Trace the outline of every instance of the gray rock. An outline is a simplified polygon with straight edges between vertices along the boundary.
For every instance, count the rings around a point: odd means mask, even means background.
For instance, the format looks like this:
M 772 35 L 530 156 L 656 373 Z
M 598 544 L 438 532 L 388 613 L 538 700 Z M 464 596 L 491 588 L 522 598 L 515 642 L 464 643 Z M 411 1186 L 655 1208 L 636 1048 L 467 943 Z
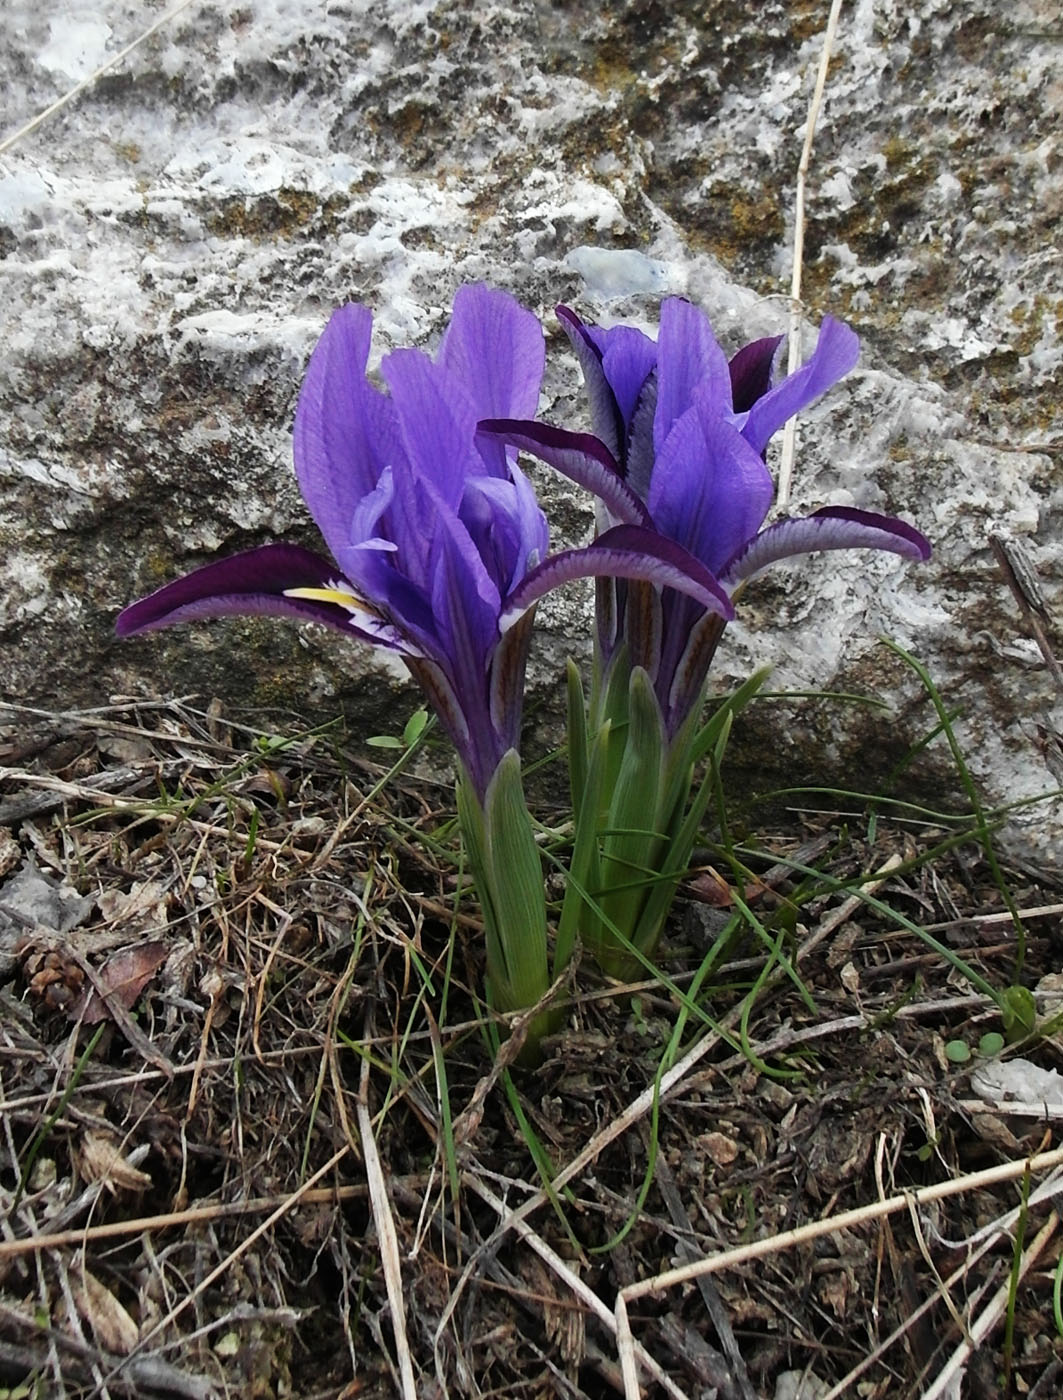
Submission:
M 660 295 L 681 292 L 705 305 L 726 348 L 785 327 L 795 171 L 820 44 L 823 7 L 619 0 L 591 3 L 344 0 L 323 4 L 194 2 L 50 119 L 0 153 L 0 628 L 5 658 L 0 694 L 47 705 L 167 689 L 218 695 L 231 703 L 350 714 L 373 730 L 394 716 L 395 667 L 321 634 L 267 622 L 211 623 L 119 645 L 111 630 L 122 603 L 214 555 L 282 536 L 315 542 L 290 472 L 290 420 L 304 362 L 332 306 L 365 299 L 377 312 L 377 350 L 433 340 L 462 281 L 481 279 L 506 287 L 548 319 L 551 352 L 544 411 L 562 421 L 583 413 L 578 374 L 547 312 L 565 298 L 593 316 L 654 321 Z M 988 547 L 991 527 L 1018 542 L 1041 580 L 1046 640 L 1058 646 L 1062 502 L 1058 429 L 1063 291 L 1058 7 L 1049 0 L 870 0 L 845 10 L 810 174 L 804 291 L 813 324 L 828 310 L 851 321 L 863 336 L 862 367 L 801 421 L 794 508 L 841 502 L 906 514 L 934 539 L 935 561 L 923 568 L 855 554 L 780 567 L 753 587 L 719 657 L 720 687 L 765 661 L 776 662 L 778 687 L 857 690 L 887 699 L 893 714 L 821 701 L 762 705 L 735 740 L 735 772 L 757 789 L 802 780 L 872 787 L 935 722 L 914 675 L 875 640 L 883 632 L 918 654 L 962 716 L 957 730 L 990 803 L 1016 802 L 1060 786 L 1060 693 Z M 141 33 L 144 11 L 127 0 L 90 0 L 53 18 L 28 0 L 9 0 L 0 34 L 0 133 L 11 133 Z M 571 592 L 543 605 L 532 685 L 544 734 L 554 735 L 561 658 L 586 635 L 587 597 Z M 1018 811 L 1012 836 L 1040 861 L 1063 866 L 1063 819 L 1058 802 Z M 577 491 L 538 473 L 559 544 L 584 536 L 591 513 Z

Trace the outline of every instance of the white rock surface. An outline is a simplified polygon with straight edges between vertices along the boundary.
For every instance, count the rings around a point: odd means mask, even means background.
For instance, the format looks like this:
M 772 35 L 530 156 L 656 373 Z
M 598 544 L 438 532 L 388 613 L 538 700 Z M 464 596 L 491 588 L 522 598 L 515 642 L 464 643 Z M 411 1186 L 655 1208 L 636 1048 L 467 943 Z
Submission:
M 545 314 L 562 298 L 594 316 L 655 322 L 659 297 L 680 291 L 706 306 L 726 347 L 785 327 L 795 168 L 820 44 L 821 10 L 784 3 L 677 6 L 661 0 L 523 0 L 473 5 L 464 0 L 197 0 L 61 111 L 0 154 L 0 629 L 4 696 L 61 705 L 164 688 L 292 708 L 392 710 L 393 669 L 316 633 L 236 620 L 119 645 L 110 630 L 120 604 L 210 556 L 288 533 L 315 542 L 290 474 L 290 420 L 302 367 L 331 306 L 361 298 L 377 310 L 377 351 L 435 337 L 460 282 L 486 278 Z M 802 421 L 794 507 L 843 502 L 906 514 L 935 540 L 935 561 L 919 569 L 884 558 L 830 556 L 778 569 L 752 590 L 719 658 L 720 685 L 771 659 L 779 686 L 859 689 L 889 699 L 895 717 L 821 702 L 761 707 L 735 745 L 736 770 L 760 786 L 810 779 L 867 787 L 934 723 L 914 678 L 873 640 L 883 632 L 919 654 L 963 717 L 958 730 L 991 803 L 1021 801 L 1060 785 L 1060 697 L 987 547 L 990 526 L 1017 537 L 1041 577 L 1047 636 L 1060 650 L 1062 266 L 1056 239 L 1063 202 L 1058 7 L 1049 0 L 868 0 L 846 7 L 809 179 L 805 290 L 813 321 L 829 310 L 850 320 L 864 337 L 861 369 Z M 162 12 L 128 0 L 7 0 L 0 36 L 0 142 L 136 37 Z M 586 601 L 574 593 L 543 606 L 533 686 L 553 704 L 562 657 L 586 626 Z M 1063 813 L 1044 802 L 1019 813 L 1013 836 L 1038 862 L 1063 866 Z M 559 419 L 583 412 L 577 369 L 552 328 L 546 410 Z M 578 492 L 540 476 L 560 543 L 582 536 L 591 514 Z

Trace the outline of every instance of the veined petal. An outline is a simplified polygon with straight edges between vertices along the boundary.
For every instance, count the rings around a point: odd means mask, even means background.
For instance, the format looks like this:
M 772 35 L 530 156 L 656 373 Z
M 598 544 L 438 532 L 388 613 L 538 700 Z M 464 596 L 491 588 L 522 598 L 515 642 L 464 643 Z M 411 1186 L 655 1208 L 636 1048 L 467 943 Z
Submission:
M 456 294 L 452 318 L 441 342 L 437 360 L 464 385 L 476 417 L 521 418 L 535 415 L 545 364 L 545 343 L 539 320 L 506 293 L 480 285 L 462 287 Z
M 212 563 L 166 585 L 121 611 L 116 621 L 116 633 L 123 637 L 188 621 L 230 615 L 270 615 L 317 622 L 368 642 L 405 653 L 412 650 L 393 628 L 359 603 L 333 563 L 297 546 L 280 543 L 255 549 Z M 289 596 L 292 590 L 308 590 L 317 597 Z M 346 594 L 351 603 L 342 605 L 335 597 Z
M 375 486 L 357 503 L 350 525 L 348 537 L 344 544 L 357 547 L 394 551 L 398 547 L 384 535 L 379 528 L 386 513 L 393 501 L 395 493 L 393 467 L 386 466 Z M 339 559 L 339 549 L 336 554 Z
M 713 334 L 708 318 L 701 309 L 681 298 L 667 298 L 661 306 L 658 346 L 657 404 L 654 426 L 654 447 L 659 452 L 674 424 L 693 404 L 695 389 L 701 388 L 718 413 L 728 413 L 732 410 L 731 379 L 727 361 Z
M 721 573 L 720 578 L 730 587 L 758 572 L 779 559 L 809 552 L 857 548 L 872 548 L 894 553 L 909 559 L 926 561 L 931 555 L 931 546 L 921 532 L 897 518 L 846 507 L 826 507 L 807 517 L 780 520 L 767 528 L 737 551 Z
M 648 526 L 652 523 L 645 506 L 623 480 L 616 461 L 604 443 L 591 434 L 573 432 L 541 423 L 522 420 L 488 420 L 479 423 L 479 433 L 497 438 L 535 456 L 597 496 L 617 520 L 628 524 Z
M 641 501 L 648 500 L 655 458 L 654 439 L 654 427 L 658 397 L 657 376 L 654 372 L 646 380 L 628 428 L 627 439 L 627 457 L 624 466 L 624 479 Z
M 653 530 L 630 525 L 619 525 L 599 536 L 591 545 L 558 553 L 530 572 L 504 602 L 499 622 L 500 630 L 505 631 L 536 601 L 557 586 L 577 578 L 599 576 L 641 580 L 662 587 L 670 587 L 693 598 L 706 609 L 729 619 L 735 615 L 727 593 L 713 575 L 684 548 Z
M 463 677 L 471 690 L 475 683 L 482 686 L 489 654 L 498 637 L 498 618 L 501 605 L 501 590 L 490 574 L 474 539 L 457 515 L 449 510 L 440 497 L 434 497 L 430 484 L 425 485 L 434 520 L 430 557 L 430 600 L 440 654 L 448 660 L 456 677 Z M 464 699 L 462 684 L 459 679 L 459 697 Z
M 657 347 L 651 339 L 635 327 L 620 325 L 598 333 L 602 347 L 602 367 L 617 405 L 624 439 L 628 437 L 630 426 L 642 391 L 657 362 Z
M 548 544 L 548 532 L 546 523 L 530 485 L 519 471 L 514 470 L 513 478 L 506 480 L 490 477 L 473 478 L 467 483 L 458 517 L 466 527 L 501 595 L 509 592 L 526 572 L 545 556 Z
M 303 497 L 333 554 L 350 541 L 351 524 L 359 502 L 374 488 L 385 465 L 396 464 L 401 452 L 396 433 L 392 404 L 365 379 L 373 316 L 365 306 L 349 305 L 339 308 L 330 319 L 310 359 L 296 409 L 293 446 L 296 474 Z
M 757 453 L 762 453 L 771 437 L 791 417 L 823 394 L 855 366 L 859 355 L 859 339 L 849 327 L 827 315 L 822 322 L 814 353 L 802 366 L 756 400 L 752 405 L 741 433 Z
M 675 424 L 658 456 L 652 479 L 648 507 L 658 530 L 683 545 L 711 571 L 716 573 L 741 545 L 756 534 L 770 507 L 773 496 L 772 480 L 759 454 L 750 447 L 736 427 L 716 410 L 715 385 L 708 381 L 694 391 L 694 403 Z
M 515 624 L 503 633 L 491 657 L 489 685 L 489 704 L 491 720 L 503 748 L 519 748 L 520 726 L 527 659 L 529 654 L 534 616 L 534 608 L 529 608 Z
M 773 366 L 778 348 L 783 341 L 783 336 L 774 336 L 747 344 L 733 356 L 729 364 L 734 414 L 746 413 L 771 387 Z
M 425 693 L 462 757 L 467 753 L 470 739 L 467 721 L 449 680 L 436 662 L 415 656 L 406 659 L 407 669 Z
M 472 446 L 477 420 L 474 406 L 460 379 L 417 349 L 399 349 L 384 357 L 380 371 L 388 384 L 397 415 L 398 426 L 411 471 L 396 474 L 396 489 L 401 498 L 408 529 L 424 536 L 431 533 L 432 520 L 417 478 L 430 480 L 439 496 L 456 512 L 467 476 L 485 472 L 484 463 Z

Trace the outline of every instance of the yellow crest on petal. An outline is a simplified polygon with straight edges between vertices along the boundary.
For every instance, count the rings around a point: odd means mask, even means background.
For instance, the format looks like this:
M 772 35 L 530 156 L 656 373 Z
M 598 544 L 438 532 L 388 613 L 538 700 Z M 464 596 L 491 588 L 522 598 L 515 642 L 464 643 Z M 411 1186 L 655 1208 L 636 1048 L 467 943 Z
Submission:
M 361 600 L 348 591 L 332 588 L 302 587 L 284 590 L 284 597 L 297 598 L 332 603 L 349 610 L 356 610 L 363 611 L 368 610 Z

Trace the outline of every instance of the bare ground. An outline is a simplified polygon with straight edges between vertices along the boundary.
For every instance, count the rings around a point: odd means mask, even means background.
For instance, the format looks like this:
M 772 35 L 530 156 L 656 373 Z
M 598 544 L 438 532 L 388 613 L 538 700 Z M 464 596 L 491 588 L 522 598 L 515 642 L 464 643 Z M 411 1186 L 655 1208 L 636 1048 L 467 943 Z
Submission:
M 67 716 L 0 709 L 0 1385 L 7 1396 L 590 1396 L 784 1397 L 1053 1396 L 1063 1392 L 1063 1349 L 1051 1302 L 1060 1242 L 1047 1179 L 1059 1128 L 1043 1109 L 985 1103 L 944 1045 L 1002 1028 L 998 1007 L 903 923 L 916 922 L 1000 989 L 1014 981 L 1017 935 L 977 844 L 941 851 L 945 828 L 860 814 L 796 813 L 746 858 L 753 874 L 739 891 L 724 854 L 711 847 L 679 903 L 660 978 L 618 989 L 579 966 L 564 988 L 569 1029 L 536 1072 L 507 1067 L 515 1042 L 493 1057 L 479 1001 L 482 955 L 474 904 L 460 901 L 450 790 L 423 777 L 390 779 L 337 727 L 311 733 L 277 722 L 283 740 L 192 705 L 159 701 Z M 1025 918 L 1024 986 L 1061 969 L 1060 892 L 1031 870 L 1006 870 L 1009 891 Z M 793 975 L 753 937 L 733 941 L 721 971 L 698 977 L 737 897 L 746 899 Z M 1021 1050 L 1046 1069 L 1062 1059 L 1059 1038 L 1041 1033 Z M 843 888 L 893 862 L 870 905 Z M 710 1271 L 650 1282 L 691 1261 Z

